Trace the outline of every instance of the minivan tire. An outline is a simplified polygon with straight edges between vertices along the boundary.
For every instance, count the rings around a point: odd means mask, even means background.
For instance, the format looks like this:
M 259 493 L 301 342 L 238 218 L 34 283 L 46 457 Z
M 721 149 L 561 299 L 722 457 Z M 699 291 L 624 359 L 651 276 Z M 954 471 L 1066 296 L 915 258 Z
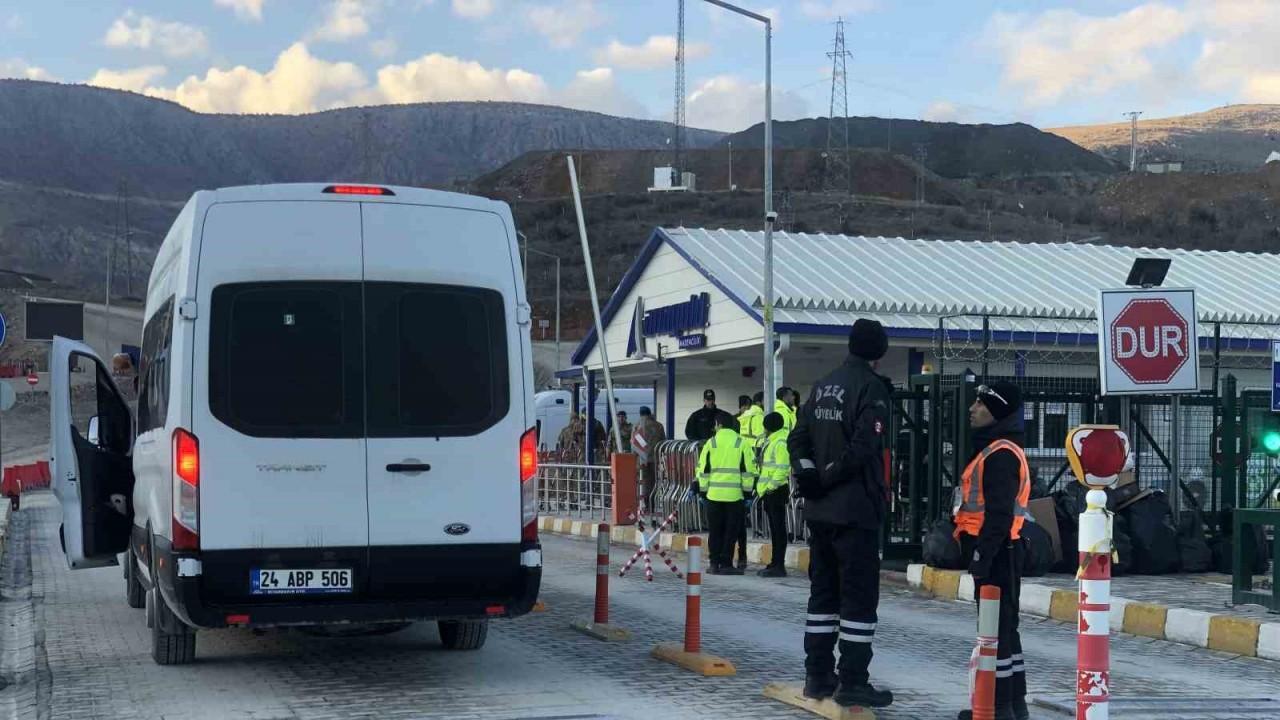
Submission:
M 168 608 L 159 592 L 158 587 L 154 586 L 147 596 L 151 607 L 149 611 L 153 616 L 151 626 L 153 660 L 159 665 L 182 665 L 191 663 L 195 660 L 196 633 L 194 629 L 186 625 Z
M 438 627 L 443 646 L 449 650 L 476 650 L 483 647 L 487 638 L 488 624 L 487 620 L 459 621 L 438 621 Z
M 141 609 L 146 607 L 146 591 L 138 577 L 139 572 L 135 555 L 131 546 L 125 553 L 124 572 L 126 587 L 126 600 L 130 608 Z

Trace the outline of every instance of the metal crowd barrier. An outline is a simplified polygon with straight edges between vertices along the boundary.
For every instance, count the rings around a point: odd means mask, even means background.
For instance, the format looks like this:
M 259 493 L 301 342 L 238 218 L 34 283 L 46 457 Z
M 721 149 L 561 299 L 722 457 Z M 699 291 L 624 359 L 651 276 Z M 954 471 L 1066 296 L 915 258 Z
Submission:
M 558 461 L 555 453 L 546 453 L 547 461 L 539 461 L 538 479 L 539 512 L 544 514 L 602 521 L 609 521 L 612 504 L 612 473 L 610 467 Z
M 655 487 L 650 506 L 653 514 L 664 517 L 673 510 L 680 510 L 675 531 L 685 533 L 705 532 L 708 528 L 705 509 L 696 497 L 688 499 L 688 490 L 696 485 L 696 466 L 702 443 L 698 441 L 678 440 L 666 440 L 655 447 L 656 476 Z M 807 540 L 807 532 L 803 522 L 803 512 L 795 495 L 793 482 L 791 498 L 788 504 L 787 521 L 788 533 L 795 543 Z M 771 536 L 762 503 L 756 501 L 748 516 L 750 538 L 768 540 Z

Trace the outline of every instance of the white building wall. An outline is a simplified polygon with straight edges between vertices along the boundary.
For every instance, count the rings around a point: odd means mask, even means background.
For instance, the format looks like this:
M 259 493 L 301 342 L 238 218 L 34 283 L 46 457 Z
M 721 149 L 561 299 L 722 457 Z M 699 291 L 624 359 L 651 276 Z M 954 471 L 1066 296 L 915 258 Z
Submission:
M 708 346 L 705 350 L 680 351 L 676 349 L 676 340 L 672 337 L 652 337 L 648 339 L 649 351 L 656 354 L 658 343 L 664 346 L 663 356 L 679 358 L 761 341 L 761 324 L 746 313 L 693 267 L 668 244 L 664 243 L 656 252 L 638 281 L 624 301 L 619 311 L 605 329 L 606 347 L 612 366 L 619 367 L 626 365 L 626 353 L 636 298 L 643 296 L 647 310 L 688 301 L 690 297 L 705 292 L 710 295 L 709 327 L 705 331 Z M 594 369 L 602 364 L 598 344 L 587 356 L 583 365 Z

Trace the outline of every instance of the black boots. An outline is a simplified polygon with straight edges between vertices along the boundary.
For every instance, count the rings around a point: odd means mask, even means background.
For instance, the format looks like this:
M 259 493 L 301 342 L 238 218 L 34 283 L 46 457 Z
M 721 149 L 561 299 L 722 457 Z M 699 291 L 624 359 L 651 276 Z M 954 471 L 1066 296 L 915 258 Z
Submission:
M 1016 697 L 1012 703 L 1012 713 L 1015 720 L 1029 720 L 1030 716 L 1029 709 L 1026 702 L 1025 697 Z
M 880 708 L 888 707 L 893 701 L 893 694 L 887 690 L 878 690 L 869 684 L 853 685 L 841 683 L 833 698 L 836 703 L 843 707 L 859 706 L 863 707 Z
M 758 577 L 773 578 L 779 578 L 788 576 L 784 566 L 775 565 L 771 565 L 757 572 Z
M 806 678 L 803 694 L 806 698 L 821 700 L 831 697 L 835 693 L 838 683 L 837 677 L 834 672 L 824 674 L 808 674 Z

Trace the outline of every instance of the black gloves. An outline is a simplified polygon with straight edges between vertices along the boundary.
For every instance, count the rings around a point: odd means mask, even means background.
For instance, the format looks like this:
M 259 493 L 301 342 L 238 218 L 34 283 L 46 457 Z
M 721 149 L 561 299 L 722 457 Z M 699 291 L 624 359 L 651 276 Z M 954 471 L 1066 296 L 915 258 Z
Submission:
M 795 473 L 796 485 L 796 493 L 800 498 L 809 499 L 817 499 L 824 495 L 825 491 L 822 485 L 820 474 L 815 467 L 803 467 Z

